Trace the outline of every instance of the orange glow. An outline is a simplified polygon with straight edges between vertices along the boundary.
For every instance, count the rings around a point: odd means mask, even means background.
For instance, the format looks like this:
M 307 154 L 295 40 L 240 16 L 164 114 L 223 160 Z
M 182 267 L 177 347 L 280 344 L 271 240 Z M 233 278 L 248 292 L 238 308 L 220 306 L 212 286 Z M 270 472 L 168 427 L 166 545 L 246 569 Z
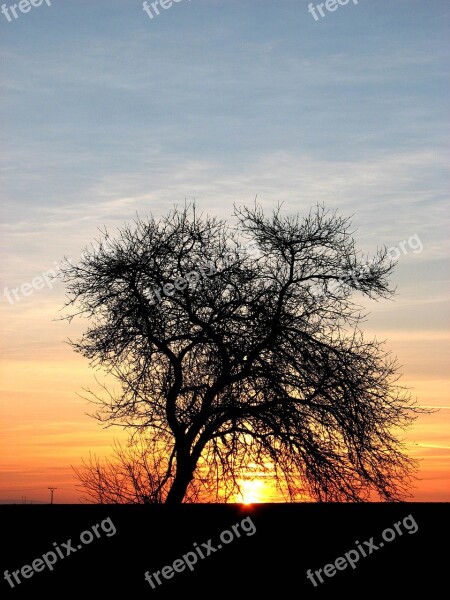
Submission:
M 61 344 L 61 349 L 37 359 L 36 353 L 0 361 L 0 385 L 1 399 L 0 416 L 2 432 L 0 439 L 0 502 L 11 501 L 20 502 L 25 495 L 28 502 L 49 502 L 48 486 L 56 486 L 55 503 L 78 503 L 82 494 L 70 467 L 80 465 L 82 458 L 88 458 L 90 453 L 103 457 L 111 456 L 111 446 L 114 439 L 125 440 L 127 436 L 119 429 L 104 429 L 85 413 L 94 412 L 94 408 L 76 395 L 83 389 L 94 384 L 94 376 L 83 359 L 74 354 L 70 348 Z M 412 501 L 450 501 L 449 473 L 450 469 L 450 408 L 448 400 L 448 379 L 434 376 L 435 355 L 428 348 L 422 348 L 419 340 L 413 347 L 394 339 L 391 344 L 399 355 L 410 360 L 409 373 L 406 367 L 402 383 L 410 387 L 419 404 L 442 408 L 437 413 L 420 416 L 406 437 L 407 449 L 411 456 L 420 460 L 419 480 L 414 484 Z M 282 502 L 282 498 L 268 477 L 251 470 L 241 477 L 242 492 L 232 500 L 248 504 L 262 502 Z M 416 364 L 418 355 L 424 357 L 421 365 Z
M 241 489 L 240 498 L 240 502 L 247 505 L 251 504 L 256 503 L 264 502 L 264 493 L 265 489 L 264 482 L 258 479 L 251 480 L 241 480 L 239 483 Z

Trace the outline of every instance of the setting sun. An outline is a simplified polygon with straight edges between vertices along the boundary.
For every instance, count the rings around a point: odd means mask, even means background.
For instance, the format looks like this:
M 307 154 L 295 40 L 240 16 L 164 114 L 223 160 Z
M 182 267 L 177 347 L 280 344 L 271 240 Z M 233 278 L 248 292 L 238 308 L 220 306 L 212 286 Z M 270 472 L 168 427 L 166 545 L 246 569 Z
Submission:
M 246 505 L 265 501 L 264 500 L 264 485 L 263 481 L 256 479 L 251 480 L 243 480 L 240 484 L 240 492 L 241 502 Z

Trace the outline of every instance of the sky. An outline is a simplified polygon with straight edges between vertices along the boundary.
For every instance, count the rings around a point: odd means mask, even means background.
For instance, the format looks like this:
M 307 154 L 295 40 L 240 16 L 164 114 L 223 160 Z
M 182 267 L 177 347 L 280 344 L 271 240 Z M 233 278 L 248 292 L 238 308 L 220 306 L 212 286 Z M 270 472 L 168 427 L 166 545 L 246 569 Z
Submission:
M 1 85 L 0 110 L 1 155 L 0 380 L 0 501 L 48 502 L 48 486 L 57 487 L 55 502 L 78 502 L 82 494 L 70 469 L 92 454 L 107 456 L 113 439 L 124 439 L 121 430 L 103 430 L 87 413 L 93 410 L 82 397 L 83 389 L 93 385 L 94 374 L 64 341 L 80 335 L 85 325 L 60 321 L 65 288 L 43 276 L 57 270 L 65 255 L 75 261 L 104 225 L 113 233 L 136 216 L 164 215 L 175 205 L 194 200 L 199 210 L 229 219 L 234 206 L 259 202 L 268 212 L 282 201 L 285 212 L 305 214 L 318 202 L 351 216 L 359 249 L 373 253 L 384 244 L 399 256 L 392 282 L 398 291 L 394 300 L 366 304 L 371 312 L 363 331 L 384 341 L 402 365 L 402 380 L 420 405 L 441 408 L 437 413 L 421 416 L 405 439 L 409 454 L 422 462 L 412 499 L 419 501 L 450 501 L 449 295 L 448 104 L 449 5 L 448 0 L 353 0 L 330 11 L 303 0 L 180 0 L 150 17 L 136 0 L 51 0 L 14 17 L 8 2 L 0 16 Z M 272 492 L 257 486 L 262 499 L 274 499 Z

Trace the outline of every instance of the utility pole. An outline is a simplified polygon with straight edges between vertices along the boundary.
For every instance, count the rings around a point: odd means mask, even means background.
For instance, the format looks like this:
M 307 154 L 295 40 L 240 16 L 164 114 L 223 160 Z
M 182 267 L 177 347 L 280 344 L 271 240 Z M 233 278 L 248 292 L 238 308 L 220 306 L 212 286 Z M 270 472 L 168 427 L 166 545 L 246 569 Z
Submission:
M 55 487 L 50 487 L 48 488 L 51 492 L 51 501 L 50 503 L 52 506 L 53 502 L 53 498 L 54 490 L 55 490 L 59 489 Z

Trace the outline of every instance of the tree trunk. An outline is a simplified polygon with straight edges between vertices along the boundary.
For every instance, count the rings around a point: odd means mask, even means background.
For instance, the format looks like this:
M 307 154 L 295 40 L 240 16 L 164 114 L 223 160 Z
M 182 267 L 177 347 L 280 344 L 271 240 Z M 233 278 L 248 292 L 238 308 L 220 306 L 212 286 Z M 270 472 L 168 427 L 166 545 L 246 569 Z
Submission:
M 181 504 L 183 500 L 190 482 L 190 479 L 182 479 L 179 477 L 177 475 L 167 495 L 165 502 L 166 505 L 177 505 Z
M 172 485 L 166 497 L 165 504 L 170 505 L 177 505 L 181 504 L 185 496 L 188 487 L 193 477 L 193 473 L 194 469 L 192 467 L 190 457 L 187 459 L 181 459 L 178 454 L 177 461 L 177 465 L 176 474 Z

